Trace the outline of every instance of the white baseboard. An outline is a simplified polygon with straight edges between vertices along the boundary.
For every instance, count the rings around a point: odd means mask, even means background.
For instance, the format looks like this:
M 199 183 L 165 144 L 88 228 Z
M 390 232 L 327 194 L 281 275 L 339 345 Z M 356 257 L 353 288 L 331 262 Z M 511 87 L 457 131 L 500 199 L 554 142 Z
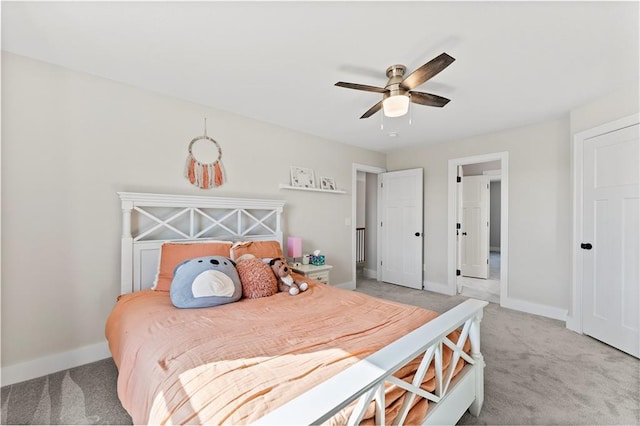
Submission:
M 444 283 L 440 283 L 428 281 L 423 281 L 423 286 L 425 290 L 431 291 L 447 295 L 455 295 L 451 291 L 448 285 Z
M 349 282 L 342 283 L 336 284 L 331 284 L 332 286 L 343 289 L 348 290 L 356 290 L 356 287 L 355 282 L 351 281 Z
M 501 306 L 505 308 L 512 309 L 528 313 L 562 321 L 566 321 L 567 319 L 568 310 L 546 305 L 526 301 L 519 299 L 515 299 L 507 296 L 501 302 Z
M 1 368 L 0 377 L 0 382 L 1 386 L 5 386 L 44 376 L 50 374 L 63 370 L 79 366 L 107 358 L 111 356 L 109 351 L 107 341 L 87 346 L 68 351 Z
M 566 328 L 577 333 L 582 334 L 583 334 L 582 325 L 580 321 L 574 316 L 572 315 L 568 315 L 567 317 L 566 324 Z
M 372 279 L 376 280 L 377 278 L 377 270 L 373 269 L 369 269 L 365 268 L 364 270 L 364 274 L 367 279 Z

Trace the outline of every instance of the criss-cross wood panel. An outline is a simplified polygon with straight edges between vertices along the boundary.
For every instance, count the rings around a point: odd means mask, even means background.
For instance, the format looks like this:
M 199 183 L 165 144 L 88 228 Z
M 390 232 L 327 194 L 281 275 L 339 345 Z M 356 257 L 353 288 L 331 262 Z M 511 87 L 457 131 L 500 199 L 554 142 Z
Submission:
M 415 397 L 420 396 L 434 403 L 429 408 L 424 424 L 451 424 L 456 422 L 467 408 L 473 415 L 478 415 L 483 401 L 483 377 L 484 360 L 480 350 L 480 324 L 483 309 L 487 302 L 469 299 L 335 376 L 271 412 L 255 423 L 260 425 L 313 424 L 323 423 L 351 403 L 355 402 L 348 424 L 353 425 L 359 424 L 371 403 L 375 404 L 376 411 L 375 424 L 386 424 L 385 412 L 385 383 L 390 383 L 409 391 L 398 415 L 393 424 L 403 424 Z M 423 359 L 412 381 L 408 382 L 397 378 L 392 374 L 423 353 Z M 433 362 L 436 372 L 436 388 L 434 392 L 428 392 L 420 388 L 428 368 Z M 452 349 L 453 355 L 448 368 L 442 373 L 444 345 Z M 468 362 L 454 378 L 451 373 L 461 357 Z M 460 336 L 454 344 L 447 336 L 455 329 L 461 330 Z M 462 348 L 468 339 L 471 345 L 471 353 L 467 354 Z
M 121 292 L 126 293 L 146 288 L 155 275 L 160 247 L 166 241 L 194 241 L 217 240 L 233 241 L 256 240 L 275 240 L 282 243 L 281 215 L 283 211 L 284 201 L 278 200 L 269 200 L 139 193 L 119 192 L 122 208 L 122 237 Z

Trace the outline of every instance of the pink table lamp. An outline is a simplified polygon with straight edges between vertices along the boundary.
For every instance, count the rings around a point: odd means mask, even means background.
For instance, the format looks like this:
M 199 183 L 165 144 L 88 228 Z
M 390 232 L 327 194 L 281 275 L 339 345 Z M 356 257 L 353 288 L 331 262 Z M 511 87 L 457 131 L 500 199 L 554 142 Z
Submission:
M 301 237 L 287 237 L 287 256 L 292 259 L 292 262 L 297 265 L 299 263 L 295 260 L 302 257 L 302 241 Z

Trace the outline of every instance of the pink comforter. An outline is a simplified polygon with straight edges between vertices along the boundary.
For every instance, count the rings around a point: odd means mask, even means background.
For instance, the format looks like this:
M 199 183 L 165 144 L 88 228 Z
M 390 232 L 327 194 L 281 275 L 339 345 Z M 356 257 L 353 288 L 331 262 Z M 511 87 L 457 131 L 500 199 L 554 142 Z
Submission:
M 235 303 L 207 309 L 177 309 L 172 305 L 167 292 L 147 290 L 121 296 L 106 323 L 106 334 L 111 352 L 119 370 L 118 396 L 136 424 L 196 424 L 249 423 L 395 340 L 435 317 L 435 312 L 382 300 L 354 292 L 341 290 L 312 281 L 308 291 L 293 297 L 285 293 L 258 299 L 244 299 Z M 403 399 L 400 389 L 388 389 L 388 413 L 390 421 Z M 418 360 L 395 375 L 411 378 Z M 416 418 L 425 415 L 427 408 L 426 401 L 417 402 Z M 348 413 L 341 413 L 333 420 L 340 423 Z M 433 380 L 425 383 L 425 389 L 433 389 Z M 434 376 L 431 370 L 426 380 Z

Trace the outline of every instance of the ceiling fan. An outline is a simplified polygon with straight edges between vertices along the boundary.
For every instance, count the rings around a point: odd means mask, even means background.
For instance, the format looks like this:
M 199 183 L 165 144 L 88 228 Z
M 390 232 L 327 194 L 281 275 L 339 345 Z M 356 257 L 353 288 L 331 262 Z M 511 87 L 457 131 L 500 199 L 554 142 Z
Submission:
M 362 115 L 361 119 L 370 117 L 381 109 L 386 117 L 398 117 L 407 113 L 410 102 L 422 105 L 437 107 L 444 107 L 450 100 L 440 96 L 424 92 L 414 91 L 413 89 L 429 80 L 450 65 L 455 59 L 446 53 L 442 53 L 417 69 L 405 78 L 406 67 L 402 65 L 392 65 L 385 71 L 389 80 L 384 88 L 374 86 L 343 82 L 336 82 L 336 86 L 359 90 L 382 93 L 384 98 L 372 107 Z

